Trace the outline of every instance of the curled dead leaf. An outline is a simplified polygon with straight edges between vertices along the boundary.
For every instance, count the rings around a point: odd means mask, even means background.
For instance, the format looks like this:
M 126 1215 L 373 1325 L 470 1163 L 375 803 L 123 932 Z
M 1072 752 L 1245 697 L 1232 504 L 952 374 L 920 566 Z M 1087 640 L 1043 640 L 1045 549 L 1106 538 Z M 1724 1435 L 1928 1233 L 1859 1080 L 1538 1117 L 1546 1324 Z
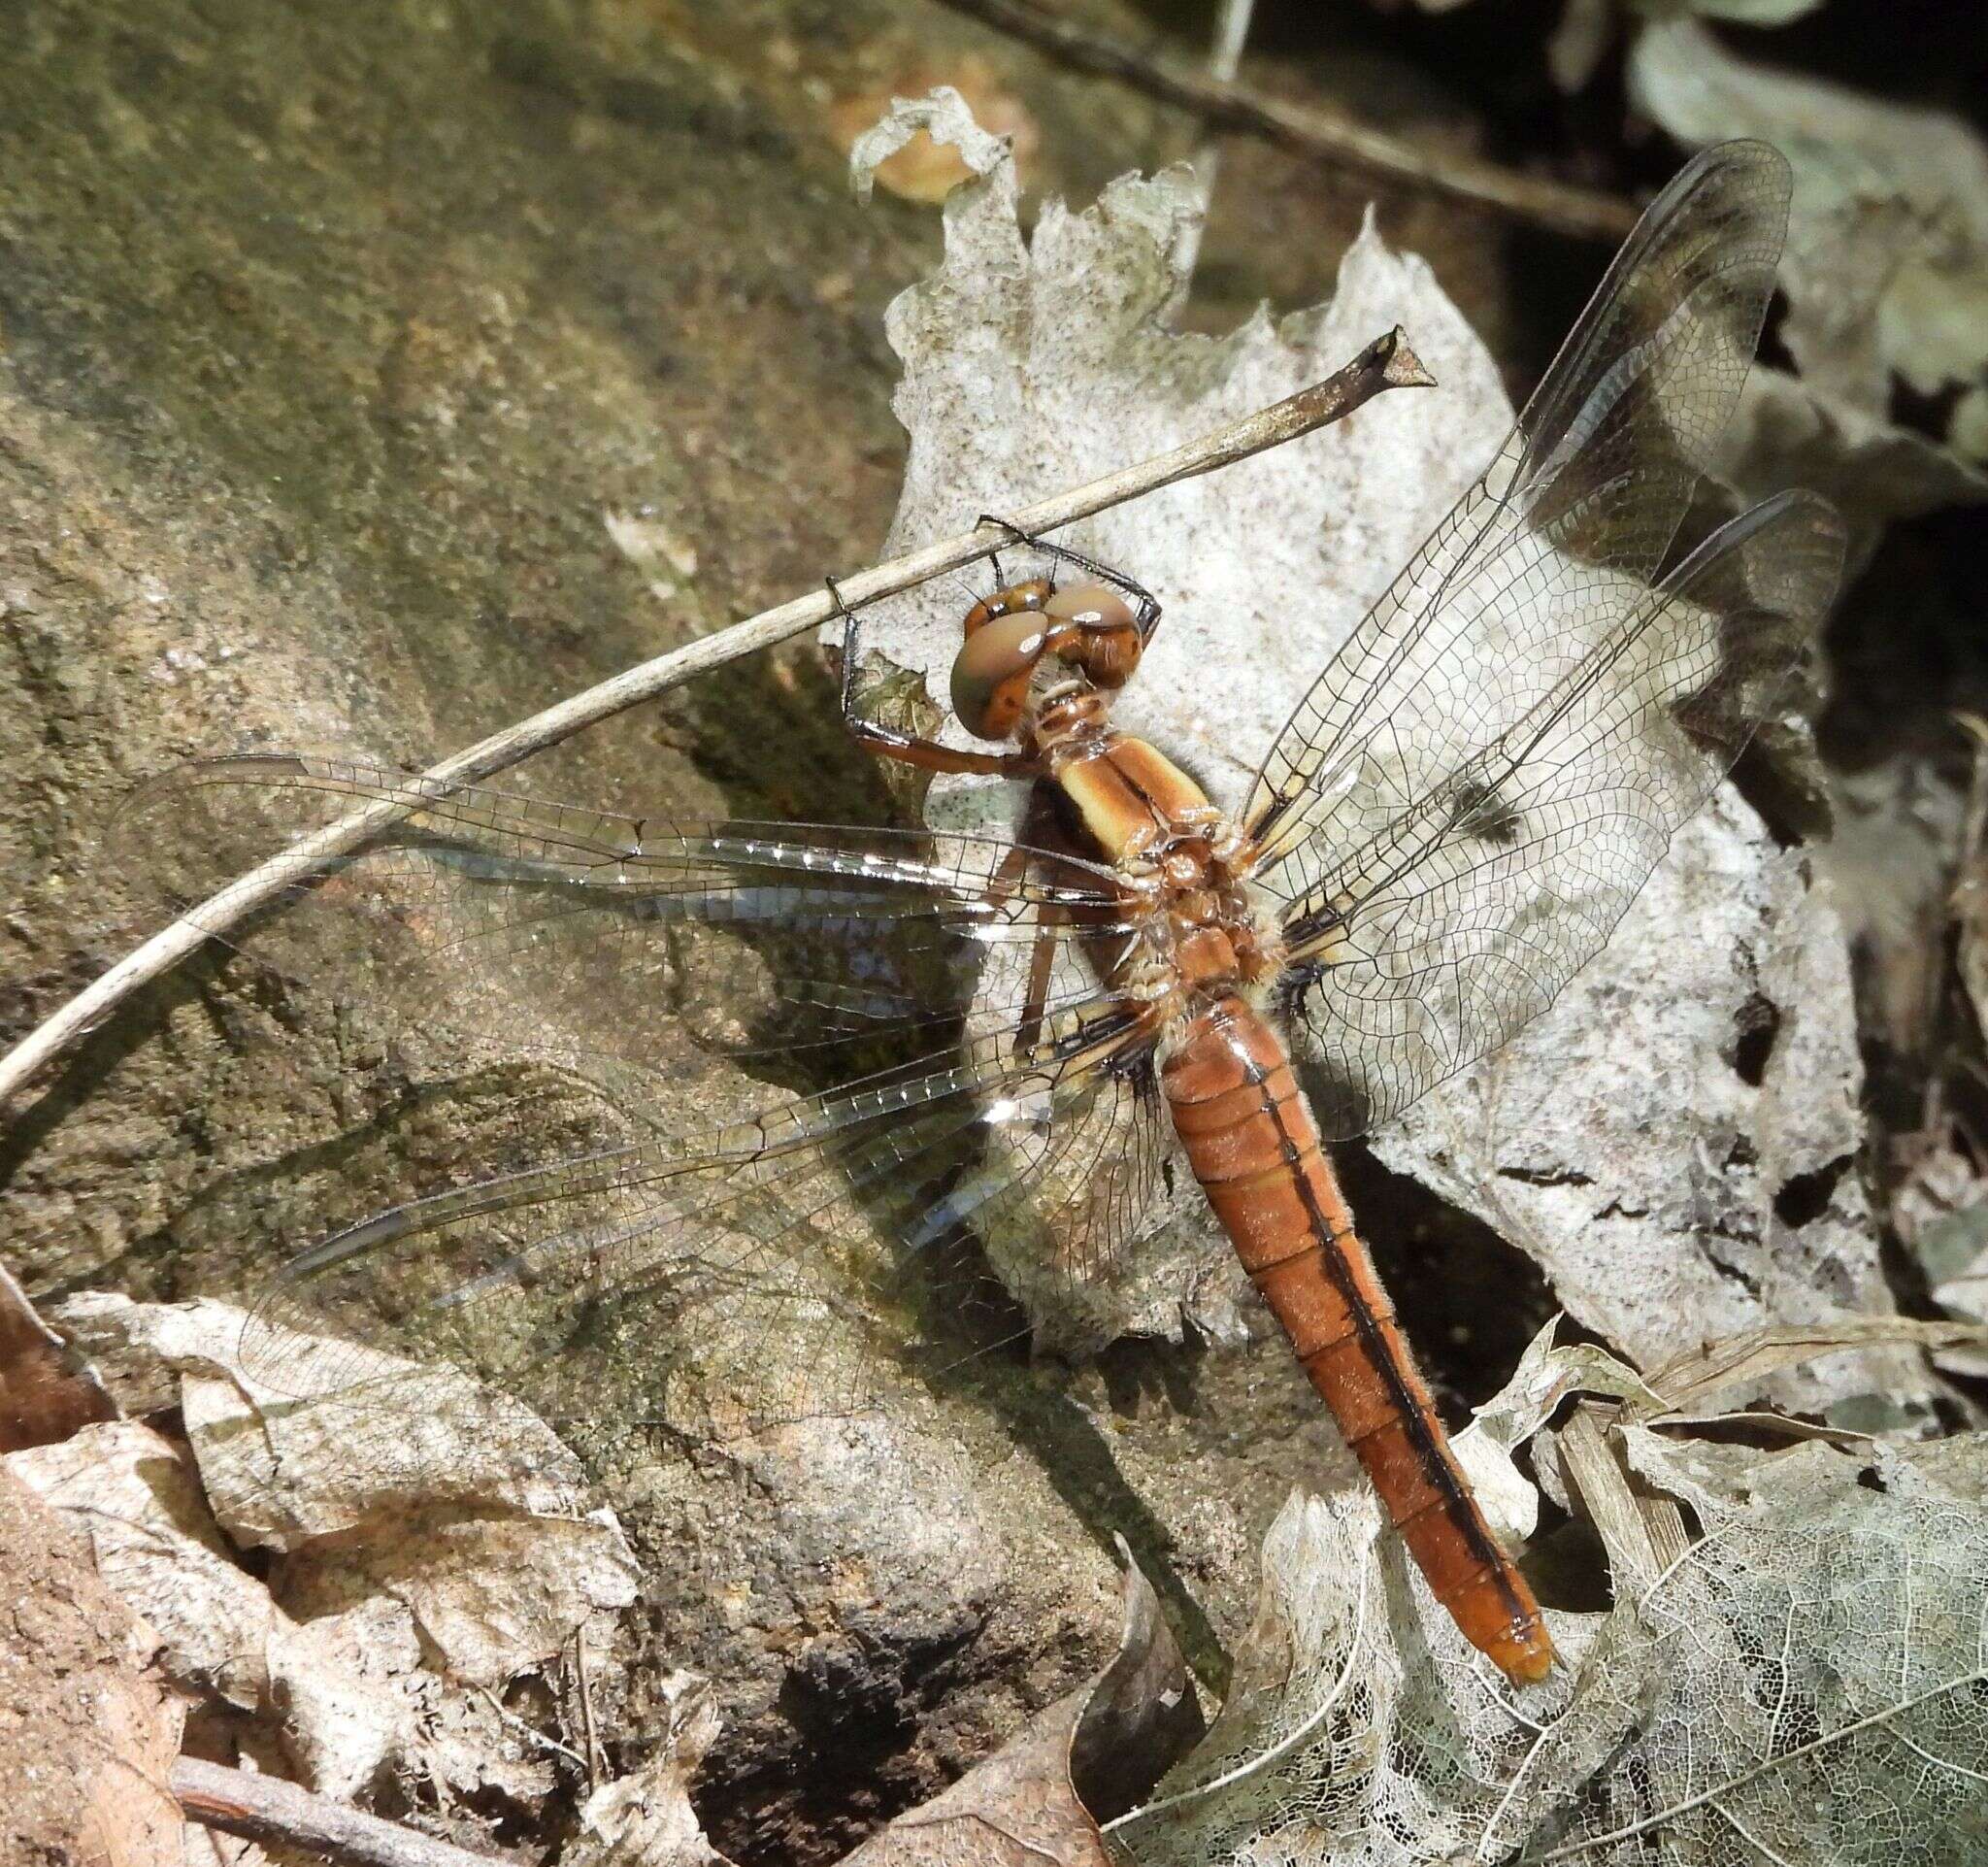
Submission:
M 845 1857 L 844 1867 L 1109 1867 L 1099 1824 L 1137 1803 L 1202 1733 L 1201 1712 L 1183 1658 L 1160 1612 L 1157 1595 L 1121 1545 L 1126 1561 L 1120 1650 L 1094 1681 L 1047 1708 L 1015 1738 L 932 1801 L 903 1816 Z
M 919 97 L 941 88 L 961 98 L 977 122 L 992 135 L 1006 140 L 1016 163 L 1025 169 L 1040 144 L 1039 129 L 1023 99 L 1004 84 L 988 61 L 969 53 L 943 70 L 922 63 L 911 66 L 887 84 L 873 86 L 837 98 L 828 108 L 829 130 L 844 153 L 851 152 L 899 98 Z M 877 156 L 870 171 L 876 183 L 900 198 L 924 203 L 940 203 L 960 183 L 980 171 L 957 144 L 921 127 L 909 130 L 890 154 Z
M 109 1419 L 116 1412 L 100 1385 L 72 1364 L 61 1338 L 44 1324 L 15 1279 L 0 1265 L 0 1453 L 60 1441 L 87 1423 Z

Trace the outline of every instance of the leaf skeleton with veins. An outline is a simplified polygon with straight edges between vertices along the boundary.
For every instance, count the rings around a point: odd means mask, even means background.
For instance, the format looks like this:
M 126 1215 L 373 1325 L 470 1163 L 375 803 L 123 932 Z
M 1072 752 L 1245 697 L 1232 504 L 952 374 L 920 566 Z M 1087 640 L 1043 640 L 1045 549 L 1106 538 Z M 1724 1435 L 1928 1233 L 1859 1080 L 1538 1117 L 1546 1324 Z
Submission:
M 332 867 L 300 857 L 295 908 L 380 908 L 462 978 L 546 1015 L 568 1006 L 611 1018 L 630 1050 L 660 1006 L 707 1041 L 805 1058 L 856 1040 L 893 1058 L 825 1090 L 766 1091 L 750 1119 L 642 1139 L 416 1200 L 332 1236 L 287 1264 L 250 1320 L 247 1364 L 281 1389 L 298 1327 L 418 1354 L 450 1353 L 488 1377 L 554 1353 L 605 1293 L 645 1296 L 822 1381 L 806 1331 L 831 1311 L 887 1317 L 907 1270 L 941 1235 L 1035 1212 L 1074 1268 L 1107 1278 L 1134 1251 L 1162 1182 L 1168 1129 L 1438 1597 L 1469 1639 L 1518 1683 L 1544 1678 L 1554 1652 L 1540 1608 L 1474 1500 L 1341 1194 L 1324 1145 L 1385 1119 L 1515 1033 L 1599 950 L 1676 831 L 1731 764 L 1838 586 L 1844 535 L 1830 506 L 1798 490 L 1760 503 L 1678 556 L 1678 528 L 1743 383 L 1774 281 L 1790 192 L 1788 164 L 1767 145 L 1733 142 L 1695 158 L 1650 205 L 1502 449 L 1319 675 L 1268 752 L 1241 820 L 1230 820 L 1159 750 L 1111 727 L 1110 706 L 1158 625 L 1159 606 L 1134 583 L 1057 547 L 1011 536 L 1047 568 L 973 605 L 950 683 L 957 718 L 991 750 L 961 750 L 862 718 L 853 699 L 857 618 L 845 645 L 845 713 L 878 753 L 934 770 L 999 772 L 1048 786 L 1075 834 L 1057 840 L 622 817 L 300 753 L 204 761 L 160 780 L 147 799 L 245 848 L 376 802 L 406 811 L 381 841 Z M 159 868 L 176 839 L 152 834 L 140 849 Z

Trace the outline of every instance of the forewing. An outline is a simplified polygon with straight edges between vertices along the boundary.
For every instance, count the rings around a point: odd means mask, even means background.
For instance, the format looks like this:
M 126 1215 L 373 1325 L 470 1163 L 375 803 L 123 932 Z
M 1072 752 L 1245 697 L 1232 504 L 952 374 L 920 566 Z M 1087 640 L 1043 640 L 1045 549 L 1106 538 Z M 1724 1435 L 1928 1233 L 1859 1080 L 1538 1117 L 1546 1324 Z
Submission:
M 1529 710 L 1414 798 L 1381 808 L 1392 768 L 1358 769 L 1347 795 L 1363 808 L 1348 820 L 1378 825 L 1335 850 L 1318 850 L 1287 927 L 1286 1009 L 1301 1047 L 1324 1077 L 1315 1099 L 1328 1134 L 1357 1133 L 1502 1043 L 1543 1007 L 1605 942 L 1671 841 L 1737 755 L 1835 591 L 1844 550 L 1841 519 L 1818 497 L 1790 491 L 1731 520 L 1652 589 L 1615 573 L 1592 569 L 1580 588 L 1595 641 Z
M 117 862 L 176 906 L 195 901 L 274 854 L 293 867 L 275 911 L 257 921 L 252 950 L 276 968 L 385 1002 L 388 973 L 421 979 L 423 1015 L 526 1049 L 606 1049 L 635 1068 L 667 1056 L 678 1033 L 730 1054 L 790 1055 L 874 1038 L 892 1060 L 945 1050 L 988 951 L 1071 938 L 1079 927 L 1108 938 L 1118 912 L 1107 870 L 1069 856 L 978 838 L 786 824 L 710 823 L 605 813 L 476 785 L 438 794 L 427 782 L 343 756 L 288 753 L 190 763 L 139 789 L 119 817 L 111 839 Z M 309 854 L 310 839 L 353 811 L 381 806 L 401 812 L 389 828 L 353 852 L 323 863 Z
M 1772 290 L 1785 229 L 1790 178 L 1786 160 L 1763 143 L 1727 143 L 1700 155 L 1651 203 L 1491 465 L 1443 519 L 1324 670 L 1268 752 L 1244 819 L 1274 863 L 1273 885 L 1299 900 L 1340 841 L 1363 842 L 1453 775 L 1561 681 L 1610 626 L 1607 572 L 1647 583 L 1666 553 L 1741 388 Z

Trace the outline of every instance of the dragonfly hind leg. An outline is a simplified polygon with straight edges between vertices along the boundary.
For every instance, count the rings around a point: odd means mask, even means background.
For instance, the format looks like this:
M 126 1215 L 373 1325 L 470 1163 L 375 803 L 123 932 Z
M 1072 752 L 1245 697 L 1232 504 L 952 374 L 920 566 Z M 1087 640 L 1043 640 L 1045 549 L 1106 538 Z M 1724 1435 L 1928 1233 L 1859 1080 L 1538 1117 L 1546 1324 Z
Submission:
M 1002 530 L 1012 541 L 1112 585 L 1132 600 L 1143 646 L 1150 642 L 1161 615 L 1160 603 L 1145 587 L 1097 559 L 1029 533 L 999 516 L 982 513 L 976 520 L 977 527 Z M 1000 577 L 998 557 L 990 551 L 989 557 Z
M 951 746 L 899 730 L 863 715 L 856 696 L 858 659 L 858 615 L 844 602 L 837 581 L 832 576 L 824 581 L 845 625 L 841 676 L 841 710 L 845 727 L 859 746 L 874 754 L 932 772 L 994 775 L 1028 780 L 1040 775 L 1036 762 L 1017 750 L 988 751 Z

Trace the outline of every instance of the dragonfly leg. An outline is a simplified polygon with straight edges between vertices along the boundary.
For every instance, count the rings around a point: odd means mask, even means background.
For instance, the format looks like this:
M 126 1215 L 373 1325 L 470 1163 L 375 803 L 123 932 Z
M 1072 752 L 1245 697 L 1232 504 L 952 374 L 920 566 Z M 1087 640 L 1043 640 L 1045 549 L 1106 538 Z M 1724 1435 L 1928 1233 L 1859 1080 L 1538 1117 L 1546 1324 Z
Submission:
M 976 526 L 1003 530 L 1014 542 L 1113 585 L 1133 601 L 1143 645 L 1149 642 L 1160 618 L 1161 607 L 1155 597 L 1141 584 L 1096 559 L 1026 532 L 1010 521 L 992 514 L 980 514 Z M 997 555 L 988 553 L 997 578 L 1001 577 Z
M 1059 935 L 1069 917 L 1066 911 L 1055 903 L 1046 903 L 1041 908 L 1037 932 L 1031 944 L 1029 976 L 1024 1000 L 1013 1028 L 1011 1053 L 1018 1058 L 1030 1057 L 1041 1037 Z M 1031 851 L 1018 843 L 1005 853 L 981 898 L 998 908 L 1017 893 L 1026 879 Z
M 862 748 L 874 754 L 932 772 L 992 775 L 1027 779 L 1040 775 L 1037 763 L 1017 750 L 988 751 L 958 748 L 898 730 L 863 715 L 858 704 L 855 689 L 858 662 L 858 615 L 845 603 L 834 577 L 824 581 L 845 624 L 842 659 L 841 709 L 845 727 Z

